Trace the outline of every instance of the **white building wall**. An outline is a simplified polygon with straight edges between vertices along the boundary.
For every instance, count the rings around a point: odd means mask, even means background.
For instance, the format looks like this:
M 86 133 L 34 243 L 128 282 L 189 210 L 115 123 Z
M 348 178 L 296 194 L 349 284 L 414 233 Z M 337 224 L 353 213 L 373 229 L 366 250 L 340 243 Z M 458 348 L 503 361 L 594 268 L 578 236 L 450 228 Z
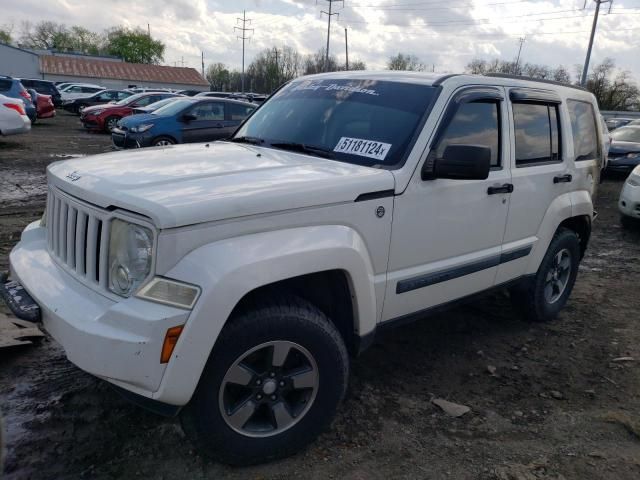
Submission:
M 0 43 L 0 75 L 4 75 L 21 78 L 41 78 L 39 60 L 38 56 L 29 52 Z

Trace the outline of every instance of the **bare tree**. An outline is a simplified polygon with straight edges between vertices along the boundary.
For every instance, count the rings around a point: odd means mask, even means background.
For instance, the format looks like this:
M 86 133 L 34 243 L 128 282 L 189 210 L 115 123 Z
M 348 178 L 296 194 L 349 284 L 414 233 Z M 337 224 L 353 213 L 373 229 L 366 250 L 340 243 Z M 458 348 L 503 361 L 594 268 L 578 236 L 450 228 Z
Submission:
M 325 49 L 324 47 L 314 53 L 306 56 L 304 60 L 304 66 L 303 70 L 305 75 L 312 74 L 321 73 L 325 71 Z M 327 71 L 331 72 L 341 70 L 335 56 L 331 55 L 329 57 L 328 67 Z
M 412 54 L 408 54 L 398 53 L 397 55 L 390 57 L 388 62 L 387 67 L 390 70 L 417 71 L 424 71 L 426 68 L 425 64 L 418 59 L 418 57 Z
M 13 25 L 9 24 L 3 24 L 5 25 L 0 25 L 0 43 L 11 44 L 13 39 L 12 37 L 13 29 Z
M 630 77 L 629 72 L 623 71 L 616 71 L 615 64 L 611 58 L 605 58 L 603 62 L 593 68 L 588 76 L 586 84 L 586 88 L 595 95 L 602 110 L 640 110 L 640 91 L 637 85 Z

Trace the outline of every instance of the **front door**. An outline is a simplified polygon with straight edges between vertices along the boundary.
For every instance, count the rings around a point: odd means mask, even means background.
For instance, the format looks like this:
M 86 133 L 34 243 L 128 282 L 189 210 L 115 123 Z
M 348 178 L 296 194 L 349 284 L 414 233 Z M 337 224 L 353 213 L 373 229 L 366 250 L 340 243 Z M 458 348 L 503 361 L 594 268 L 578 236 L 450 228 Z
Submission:
M 230 135 L 227 132 L 229 128 L 225 128 L 225 110 L 223 102 L 202 101 L 191 108 L 186 114 L 194 116 L 190 121 L 184 124 L 183 137 L 185 143 L 204 142 L 225 138 Z
M 509 204 L 511 181 L 510 170 L 503 160 L 508 157 L 508 128 L 503 88 L 466 88 L 454 94 L 437 130 L 429 158 L 440 159 L 447 145 L 464 144 L 484 146 L 491 149 L 491 170 L 486 180 L 422 179 L 421 168 L 417 169 L 405 192 L 395 197 L 387 285 L 382 321 L 386 321 L 451 301 L 491 287 L 495 280 Z

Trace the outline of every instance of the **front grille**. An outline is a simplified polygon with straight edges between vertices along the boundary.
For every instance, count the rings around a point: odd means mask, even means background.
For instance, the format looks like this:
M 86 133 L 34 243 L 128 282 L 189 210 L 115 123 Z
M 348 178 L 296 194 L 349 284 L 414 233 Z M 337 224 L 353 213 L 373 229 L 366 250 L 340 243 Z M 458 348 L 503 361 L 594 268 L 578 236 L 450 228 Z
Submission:
M 97 286 L 107 288 L 107 274 L 109 227 L 109 213 L 82 203 L 50 186 L 47 202 L 47 223 L 48 245 L 49 251 L 60 264 L 77 276 Z

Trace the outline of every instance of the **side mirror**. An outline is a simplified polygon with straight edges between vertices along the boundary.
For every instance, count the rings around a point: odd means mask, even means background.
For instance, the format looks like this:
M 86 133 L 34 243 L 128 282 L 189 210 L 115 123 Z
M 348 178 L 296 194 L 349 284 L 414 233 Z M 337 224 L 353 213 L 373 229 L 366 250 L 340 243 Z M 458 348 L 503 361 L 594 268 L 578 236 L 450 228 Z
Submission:
M 490 171 L 491 151 L 489 147 L 474 145 L 450 145 L 445 148 L 442 158 L 434 159 L 432 178 L 454 179 L 477 180 L 482 180 L 487 179 Z
M 183 116 L 182 114 L 181 120 L 186 123 L 188 123 L 197 119 L 197 118 L 195 115 L 191 114 L 184 114 Z

